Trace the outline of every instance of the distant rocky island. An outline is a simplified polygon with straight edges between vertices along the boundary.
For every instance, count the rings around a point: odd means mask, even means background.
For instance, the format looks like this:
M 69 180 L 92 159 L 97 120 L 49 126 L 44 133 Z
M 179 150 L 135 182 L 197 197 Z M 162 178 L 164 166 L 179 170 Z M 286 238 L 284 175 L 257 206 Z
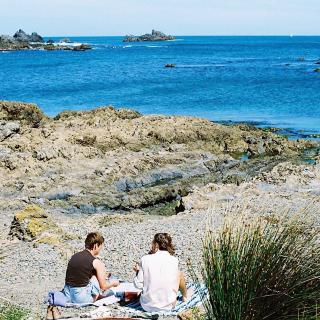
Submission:
M 123 42 L 134 42 L 153 41 L 164 41 L 173 40 L 176 38 L 173 36 L 164 34 L 163 32 L 152 30 L 151 34 L 148 33 L 140 36 L 128 35 L 123 39 Z
M 52 40 L 45 41 L 42 36 L 35 32 L 28 34 L 20 29 L 12 36 L 6 35 L 0 35 L 0 51 L 8 51 L 31 50 L 62 50 L 83 51 L 91 49 L 91 46 L 81 43 L 75 43 L 67 39 L 63 39 L 58 42 L 55 42 Z

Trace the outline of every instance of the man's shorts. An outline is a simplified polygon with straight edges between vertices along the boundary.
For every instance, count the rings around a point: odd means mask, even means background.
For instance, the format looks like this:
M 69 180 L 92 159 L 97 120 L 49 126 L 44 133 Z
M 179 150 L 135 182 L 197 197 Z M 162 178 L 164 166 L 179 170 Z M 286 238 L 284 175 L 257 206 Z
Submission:
M 97 279 L 94 275 L 94 277 L 92 277 L 89 283 L 86 287 L 73 287 L 69 285 L 65 285 L 64 289 L 62 291 L 70 302 L 79 304 L 84 303 L 91 303 L 95 301 L 95 297 L 101 293 L 100 287 Z

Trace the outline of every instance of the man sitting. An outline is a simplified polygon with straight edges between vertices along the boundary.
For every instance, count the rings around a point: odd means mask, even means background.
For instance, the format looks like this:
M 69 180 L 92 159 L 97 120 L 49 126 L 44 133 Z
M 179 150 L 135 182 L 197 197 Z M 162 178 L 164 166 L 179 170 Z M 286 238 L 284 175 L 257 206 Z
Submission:
M 80 304 L 85 303 L 92 303 L 96 301 L 102 293 L 104 291 L 119 285 L 119 280 L 114 280 L 109 283 L 105 282 L 107 277 L 105 265 L 98 257 L 99 254 L 103 247 L 104 239 L 102 235 L 98 232 L 88 233 L 85 242 L 85 250 L 77 253 L 72 256 L 68 264 L 65 281 L 65 285 L 62 291 L 67 298 L 68 302 Z M 49 307 L 48 310 L 47 319 L 57 319 L 57 309 L 54 307 Z

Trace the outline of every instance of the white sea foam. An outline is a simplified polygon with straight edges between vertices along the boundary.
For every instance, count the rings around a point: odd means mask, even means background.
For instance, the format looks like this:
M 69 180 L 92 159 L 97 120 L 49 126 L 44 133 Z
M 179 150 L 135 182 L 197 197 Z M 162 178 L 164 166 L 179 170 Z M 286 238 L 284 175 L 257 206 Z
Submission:
M 224 67 L 228 65 L 224 64 L 191 64 L 189 65 L 180 65 L 177 67 L 186 68 L 198 68 L 215 67 Z
M 61 42 L 57 43 L 54 43 L 54 46 L 62 46 L 75 47 L 83 45 L 85 43 L 73 42 L 72 43 L 66 42 Z
M 169 46 L 155 45 L 124 45 L 126 46 L 122 46 L 122 48 L 129 48 L 133 47 L 138 48 L 166 48 Z

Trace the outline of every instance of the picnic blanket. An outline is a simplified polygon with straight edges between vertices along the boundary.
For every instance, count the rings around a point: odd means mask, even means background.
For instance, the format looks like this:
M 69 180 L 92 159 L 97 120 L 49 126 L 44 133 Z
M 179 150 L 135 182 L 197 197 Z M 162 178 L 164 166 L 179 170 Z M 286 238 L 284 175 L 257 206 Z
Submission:
M 124 315 L 128 315 L 132 317 L 142 317 L 146 316 L 150 317 L 155 314 L 165 316 L 174 316 L 181 312 L 201 305 L 204 299 L 206 299 L 208 292 L 205 286 L 200 284 L 190 284 L 186 287 L 193 290 L 193 294 L 189 300 L 185 302 L 183 302 L 181 293 L 178 294 L 177 301 L 175 308 L 168 312 L 154 312 L 152 313 L 144 311 L 141 305 L 139 299 L 131 302 L 124 306 L 117 307 L 117 309 L 120 313 Z M 110 300 L 109 296 L 108 298 L 102 299 L 96 302 L 95 305 L 100 307 L 98 309 L 91 312 L 91 316 L 98 317 L 105 317 L 110 315 L 110 310 L 108 307 Z
M 186 289 L 192 289 L 193 293 L 191 297 L 188 301 L 184 302 L 183 302 L 182 298 L 182 294 L 179 292 L 177 299 L 176 307 L 169 312 L 160 312 L 162 313 L 157 312 L 156 314 L 167 315 L 174 315 L 178 314 L 178 313 L 194 307 L 199 306 L 206 297 L 207 295 L 207 290 L 204 285 L 196 284 L 189 284 Z M 146 313 L 143 309 L 139 301 L 140 300 L 137 300 L 125 306 L 125 307 L 128 311 L 130 310 L 141 311 Z M 150 314 L 155 314 L 153 313 L 147 313 Z
M 117 305 L 121 300 L 121 294 L 125 291 L 136 292 L 140 291 L 134 287 L 133 283 L 125 282 L 112 289 L 113 293 L 104 298 L 99 300 L 94 303 L 76 304 L 67 302 L 63 307 L 76 308 L 80 308 L 90 306 L 94 306 L 98 308 L 82 315 L 82 317 L 93 318 L 98 318 L 109 317 L 113 315 L 115 310 L 112 308 L 117 304 L 116 310 L 117 315 L 143 318 L 146 317 L 151 317 L 155 315 L 170 316 L 174 316 L 181 312 L 201 305 L 204 299 L 206 299 L 208 292 L 205 286 L 201 284 L 188 284 L 187 289 L 192 289 L 193 293 L 189 301 L 183 302 L 181 293 L 178 294 L 175 308 L 168 312 L 160 312 L 152 313 L 144 311 L 138 299 L 129 303 L 124 306 L 119 306 Z

